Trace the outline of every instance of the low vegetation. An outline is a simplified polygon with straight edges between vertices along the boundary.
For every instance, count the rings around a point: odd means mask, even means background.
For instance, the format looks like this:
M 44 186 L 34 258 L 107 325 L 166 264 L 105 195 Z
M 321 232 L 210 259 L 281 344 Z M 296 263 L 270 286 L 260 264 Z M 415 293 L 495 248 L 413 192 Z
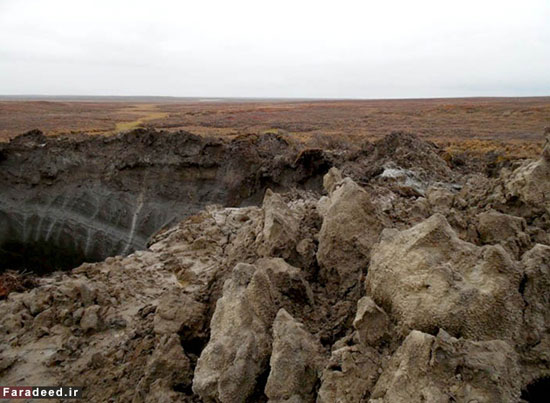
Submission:
M 477 153 L 496 152 L 507 158 L 535 157 L 540 152 L 539 135 L 543 128 L 550 125 L 550 97 L 532 98 L 502 98 L 340 101 L 255 101 L 241 102 L 227 101 L 205 102 L 106 102 L 8 101 L 0 102 L 0 141 L 6 141 L 26 131 L 37 128 L 49 135 L 68 133 L 98 133 L 108 135 L 141 127 L 154 127 L 166 130 L 186 130 L 200 135 L 231 136 L 264 133 L 285 133 L 307 143 L 337 143 L 356 144 L 381 138 L 393 131 L 411 132 L 426 140 L 434 142 L 452 154 L 467 152 Z

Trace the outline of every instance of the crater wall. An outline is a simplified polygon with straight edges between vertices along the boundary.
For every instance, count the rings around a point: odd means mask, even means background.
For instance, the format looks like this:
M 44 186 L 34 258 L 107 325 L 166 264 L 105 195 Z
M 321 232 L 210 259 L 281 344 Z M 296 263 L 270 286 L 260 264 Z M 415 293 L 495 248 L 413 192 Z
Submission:
M 6 245 L 23 245 L 17 254 L 36 253 L 37 245 L 56 247 L 73 257 L 81 256 L 83 261 L 97 261 L 113 255 L 125 255 L 135 250 L 145 248 L 151 235 L 210 204 L 240 206 L 259 202 L 266 187 L 285 189 L 296 187 L 313 190 L 320 189 L 322 176 L 330 166 L 329 157 L 322 152 L 312 156 L 310 151 L 304 152 L 279 135 L 247 136 L 227 141 L 198 136 L 185 132 L 170 133 L 151 130 L 138 130 L 113 137 L 46 138 L 39 130 L 27 133 L 0 147 L 0 242 L 4 265 L 9 265 L 8 261 L 19 263 L 23 257 L 7 258 L 13 254 Z

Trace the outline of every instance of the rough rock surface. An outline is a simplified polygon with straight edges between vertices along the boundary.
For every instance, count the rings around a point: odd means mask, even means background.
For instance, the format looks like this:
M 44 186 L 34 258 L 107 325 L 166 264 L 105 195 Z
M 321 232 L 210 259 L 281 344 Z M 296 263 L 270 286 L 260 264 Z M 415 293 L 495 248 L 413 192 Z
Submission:
M 370 297 L 367 296 L 360 299 L 358 302 L 357 312 L 353 324 L 357 334 L 358 342 L 366 346 L 376 346 L 386 338 L 388 337 L 388 332 L 390 323 L 387 314 L 378 306 L 374 302 Z
M 517 402 L 519 398 L 519 371 L 516 354 L 511 346 L 502 341 L 477 342 L 453 338 L 441 331 L 436 337 L 414 330 L 407 337 L 391 359 L 389 364 L 378 380 L 370 399 L 370 403 L 433 402 L 447 402 L 451 401 L 464 402 Z
M 286 259 L 296 259 L 299 230 L 300 221 L 278 193 L 274 193 L 269 188 L 266 192 L 263 203 L 264 215 L 264 226 L 261 235 L 262 236 L 258 250 L 261 255 L 266 256 L 279 256 Z
M 371 247 L 377 242 L 379 235 L 383 228 L 382 221 L 376 207 L 368 193 L 348 177 L 336 183 L 333 177 L 338 177 L 340 173 L 332 171 L 327 176 L 327 191 L 332 190 L 324 208 L 322 208 L 323 222 L 319 235 L 319 245 L 317 253 L 317 260 L 321 268 L 321 276 L 328 282 L 335 282 L 341 290 L 345 291 L 357 285 L 368 265 Z
M 550 130 L 546 128 L 545 137 L 545 146 L 541 157 L 538 161 L 528 162 L 511 173 L 504 184 L 505 196 L 508 200 L 517 198 L 532 208 L 550 213 Z
M 429 333 L 441 327 L 456 336 L 478 339 L 491 339 L 496 337 L 513 338 L 517 336 L 522 315 L 523 300 L 518 290 L 521 279 L 521 271 L 502 247 L 496 246 L 479 247 L 460 240 L 443 216 L 436 214 L 424 222 L 404 231 L 385 230 L 380 243 L 374 249 L 366 281 L 367 293 L 395 319 L 404 335 L 414 328 Z
M 47 140 L 39 133 L 29 133 L 2 147 L 0 184 L 9 184 L 0 196 L 0 221 L 3 239 L 29 240 L 51 227 L 57 241 L 49 246 L 62 248 L 66 239 L 96 239 L 89 244 L 109 250 L 109 239 L 126 246 L 141 185 L 145 186 L 143 206 L 134 223 L 143 251 L 115 249 L 124 255 L 32 278 L 24 288 L 0 283 L 0 385 L 82 385 L 87 402 L 372 402 L 535 402 L 548 397 L 550 370 L 550 215 L 540 194 L 550 177 L 544 172 L 550 153 L 547 146 L 540 161 L 511 164 L 488 177 L 476 162 L 463 161 L 460 170 L 440 157 L 442 150 L 411 135 L 396 133 L 352 152 L 302 150 L 283 136 L 257 136 L 227 140 L 202 138 L 185 133 L 173 134 L 139 131 L 109 139 Z M 123 194 L 134 207 L 126 209 L 117 195 L 103 226 L 125 229 L 119 233 L 103 228 L 89 217 L 86 189 L 95 197 Z M 185 218 L 162 228 L 147 240 L 145 235 L 157 227 L 153 216 L 173 213 Z M 391 180 L 382 175 L 387 167 L 407 172 L 405 179 Z M 0 280 L 28 275 L 7 271 Z M 123 225 L 111 220 L 116 211 Z M 21 239 L 20 231 L 34 235 Z M 65 211 L 69 220 L 55 214 Z M 152 194 L 163 196 L 151 203 Z M 206 205 L 211 200 L 225 205 Z
M 532 367 L 528 371 L 529 380 L 535 379 L 539 376 L 541 371 L 548 376 L 548 364 L 550 360 L 550 247 L 539 244 L 525 254 L 522 259 L 522 263 L 525 269 L 521 290 L 525 301 L 524 320 L 522 331 L 522 351 L 524 355 L 523 359 L 531 363 Z
M 224 284 L 223 296 L 217 301 L 215 310 L 210 326 L 211 332 L 209 341 L 198 360 L 192 388 L 204 401 L 244 402 L 253 394 L 258 379 L 265 370 L 271 350 L 271 341 L 270 328 L 275 315 L 275 306 L 269 278 L 265 272 L 250 264 L 239 264 L 234 269 L 230 278 Z
M 315 402 L 315 388 L 319 373 L 323 366 L 322 348 L 319 342 L 298 322 L 283 308 L 278 312 L 273 325 L 273 349 L 271 354 L 269 375 L 265 389 L 265 393 L 270 402 Z
M 342 346 L 337 344 L 333 351 L 328 364 L 324 370 L 321 377 L 321 385 L 317 399 L 318 403 L 345 402 L 356 403 L 363 402 L 369 396 L 380 374 L 381 368 L 381 358 L 379 353 L 375 349 L 361 345 Z
M 532 248 L 532 243 L 530 237 L 525 233 L 527 226 L 525 219 L 493 211 L 485 212 L 478 215 L 479 222 L 477 228 L 480 240 L 484 244 L 500 244 L 510 252 L 517 260 L 525 250 Z
M 272 344 L 271 329 L 278 306 L 283 306 L 290 301 L 283 294 L 291 292 L 298 298 L 307 300 L 311 291 L 306 283 L 301 277 L 299 270 L 289 265 L 282 260 L 276 258 L 272 260 L 258 260 L 256 265 L 240 263 L 232 270 L 230 278 L 224 284 L 222 297 L 217 301 L 210 325 L 210 340 L 202 352 L 197 363 L 192 389 L 205 401 L 241 402 L 251 397 L 256 389 L 259 378 L 267 370 Z M 281 348 L 280 329 L 285 318 L 283 313 L 274 332 L 279 343 L 274 348 Z

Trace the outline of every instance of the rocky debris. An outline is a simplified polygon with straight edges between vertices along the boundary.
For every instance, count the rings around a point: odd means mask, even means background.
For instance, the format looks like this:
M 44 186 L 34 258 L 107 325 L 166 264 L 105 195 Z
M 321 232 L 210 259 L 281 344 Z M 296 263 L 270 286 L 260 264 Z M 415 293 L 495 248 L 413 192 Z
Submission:
M 339 173 L 332 171 L 326 181 L 328 187 L 326 190 L 332 189 L 326 202 L 319 209 L 323 217 L 323 222 L 319 235 L 319 244 L 317 254 L 317 260 L 321 269 L 320 274 L 327 283 L 334 283 L 341 292 L 346 292 L 350 289 L 357 286 L 362 275 L 367 269 L 372 246 L 378 241 L 378 237 L 383 228 L 383 221 L 369 194 L 362 188 L 349 178 L 345 178 L 340 182 L 334 183 L 333 177 L 338 177 Z
M 248 264 L 239 264 L 233 270 L 231 277 L 225 282 L 223 294 L 216 304 L 216 308 L 210 324 L 210 340 L 202 352 L 198 361 L 193 382 L 193 391 L 206 401 L 239 402 L 245 401 L 253 394 L 258 380 L 267 367 L 272 343 L 270 328 L 275 316 L 275 305 L 273 299 L 270 280 L 265 271 Z
M 524 320 L 522 331 L 524 359 L 532 362 L 534 368 L 530 371 L 530 378 L 534 379 L 543 374 L 548 375 L 548 362 L 550 362 L 550 247 L 539 244 L 523 255 L 522 264 L 525 268 L 524 275 L 520 288 L 525 301 Z
M 524 219 L 493 211 L 491 212 L 483 212 L 478 215 L 479 222 L 478 229 L 481 241 L 485 244 L 494 244 L 523 235 L 526 228 L 526 223 Z
M 431 208 L 434 213 L 440 213 L 446 215 L 453 206 L 454 201 L 455 197 L 454 193 L 446 187 L 438 186 L 432 186 L 427 189 L 426 194 L 426 198 Z
M 305 280 L 304 275 L 301 269 L 290 265 L 280 258 L 272 258 L 268 259 L 259 259 L 255 264 L 267 273 L 274 287 L 274 291 L 273 295 L 278 306 L 282 306 L 292 313 L 299 313 L 298 309 L 312 306 L 314 302 L 314 296 L 309 283 Z
M 278 307 L 285 306 L 292 300 L 308 303 L 311 297 L 311 290 L 300 274 L 299 270 L 287 264 L 281 259 L 263 259 L 253 265 L 240 263 L 234 268 L 229 279 L 224 284 L 222 297 L 217 301 L 215 311 L 210 324 L 210 340 L 202 352 L 197 363 L 192 389 L 204 400 L 231 402 L 244 401 L 252 395 L 257 387 L 258 380 L 268 367 L 272 341 L 271 329 Z
M 446 402 L 450 401 L 467 402 L 518 402 L 520 395 L 519 371 L 516 354 L 510 345 L 500 340 L 480 342 L 452 338 L 442 330 L 435 337 L 431 335 L 414 330 L 407 337 L 391 359 L 389 364 L 376 383 L 369 402 L 373 403 L 428 402 Z
M 93 305 L 88 307 L 82 311 L 82 315 L 79 323 L 81 328 L 84 332 L 91 331 L 95 331 L 100 329 L 101 323 L 100 314 L 99 312 L 101 308 L 99 305 Z
M 401 168 L 393 163 L 389 163 L 385 165 L 384 164 L 382 173 L 377 177 L 388 184 L 396 191 L 401 194 L 409 196 L 424 196 L 426 191 L 426 184 L 420 179 L 415 171 Z
M 336 186 L 343 180 L 342 173 L 337 168 L 333 167 L 332 167 L 323 178 L 323 186 L 326 192 L 330 194 L 334 191 Z
M 191 385 L 193 374 L 190 361 L 186 355 L 177 334 L 173 333 L 171 334 L 162 336 L 150 357 L 145 367 L 144 374 L 137 385 L 134 401 L 147 401 L 158 400 L 156 401 L 168 400 L 169 395 L 174 394 L 175 401 L 179 401 L 177 394 L 172 390 L 180 385 Z
M 38 284 L 32 275 L 11 270 L 8 270 L 0 275 L 0 299 L 4 299 L 12 292 L 22 292 L 33 288 Z
M 465 179 L 462 187 L 456 196 L 455 203 L 458 208 L 465 210 L 469 208 L 481 209 L 495 200 L 495 190 L 499 185 L 499 181 L 496 179 L 489 178 L 480 174 L 472 174 Z
M 161 335 L 179 334 L 185 341 L 192 342 L 205 337 L 205 333 L 204 329 L 205 325 L 206 305 L 196 301 L 190 296 L 178 289 L 169 291 L 167 294 L 162 296 L 158 303 L 154 318 L 154 330 L 156 334 Z
M 190 217 L 179 225 L 156 236 L 148 251 L 137 252 L 127 257 L 108 258 L 105 262 L 84 265 L 70 272 L 40 279 L 40 284 L 28 293 L 11 293 L 0 309 L 4 319 L 0 331 L 0 339 L 10 347 L 5 350 L 3 363 L 5 370 L 0 376 L 3 383 L 54 384 L 65 382 L 83 385 L 86 391 L 95 390 L 89 401 L 103 402 L 115 397 L 117 401 L 194 401 L 191 379 L 196 361 L 208 339 L 211 297 L 217 298 L 219 282 L 223 283 L 228 270 L 224 268 L 226 262 L 245 257 L 247 252 L 228 247 L 232 242 L 246 239 L 242 234 L 260 226 L 262 213 L 257 208 L 223 209 L 212 207 L 198 215 Z M 250 249 L 256 239 L 251 238 Z
M 152 178 L 162 177 L 159 164 L 177 170 L 190 185 L 209 182 L 209 192 L 221 192 L 215 179 L 234 191 L 251 185 L 261 206 L 227 207 L 216 205 L 196 205 L 199 210 L 177 224 L 165 226 L 148 241 L 148 249 L 36 278 L 34 288 L 11 291 L 0 303 L 0 383 L 18 385 L 82 384 L 87 401 L 94 402 L 374 402 L 496 402 L 537 401 L 535 396 L 544 395 L 550 373 L 550 295 L 550 216 L 533 198 L 506 195 L 507 179 L 524 173 L 526 164 L 493 177 L 452 170 L 439 156 L 439 149 L 412 136 L 397 134 L 353 153 L 332 154 L 342 169 L 327 168 L 328 154 L 315 150 L 306 153 L 283 136 L 254 137 L 212 142 L 193 136 L 159 138 L 158 133 L 145 131 L 104 140 L 100 143 L 121 153 L 120 172 L 130 173 L 123 185 L 132 190 L 135 183 L 131 175 L 151 169 Z M 76 154 L 96 152 L 94 140 L 50 140 L 34 134 L 17 140 L 7 148 L 8 167 L 15 163 L 15 149 L 29 158 L 52 162 L 38 150 L 67 151 L 68 164 Z M 415 173 L 425 196 L 397 189 L 397 183 L 378 177 L 388 165 Z M 54 164 L 44 172 L 54 193 L 58 182 L 71 181 L 66 167 Z M 252 179 L 238 175 L 240 159 L 225 160 L 226 146 L 236 155 L 250 157 L 246 170 L 265 169 Z M 322 180 L 327 195 L 315 191 L 322 170 L 329 170 Z M 296 189 L 282 189 L 281 183 L 292 184 L 297 177 L 304 179 Z M 9 168 L 0 175 L 24 179 Z M 46 228 L 50 222 L 31 221 Z
M 384 172 L 385 168 L 390 164 L 389 168 L 413 172 L 418 179 L 428 182 L 435 181 L 447 181 L 455 176 L 446 162 L 440 156 L 441 150 L 439 150 L 435 144 L 422 141 L 414 134 L 399 132 L 392 132 L 391 134 L 374 143 L 372 149 L 366 159 L 362 162 L 362 166 L 366 167 L 365 177 L 374 177 L 379 175 Z
M 365 296 L 357 301 L 357 310 L 353 323 L 354 332 L 334 343 L 330 359 L 321 376 L 321 384 L 318 395 L 318 402 L 363 402 L 369 397 L 387 359 L 386 355 L 392 337 L 390 330 L 392 326 L 386 313 L 369 297 Z
M 513 338 L 517 336 L 522 317 L 523 301 L 518 290 L 522 275 L 517 266 L 501 246 L 479 247 L 460 240 L 443 216 L 436 214 L 424 222 L 404 231 L 384 230 L 380 243 L 374 248 L 366 281 L 367 293 L 399 323 L 399 329 L 404 335 L 414 328 L 431 334 L 439 327 L 454 335 L 480 340 L 496 338 Z
M 279 194 L 275 193 L 268 189 L 265 194 L 263 205 L 264 217 L 263 228 L 259 242 L 258 252 L 260 256 L 276 256 L 294 262 L 299 261 L 297 246 L 299 241 L 300 221 L 293 210 L 286 203 Z
M 378 306 L 374 302 L 370 297 L 367 296 L 362 298 L 358 302 L 357 312 L 353 322 L 353 326 L 357 333 L 358 342 L 366 346 L 377 346 L 385 339 L 389 337 L 389 319 L 385 312 Z
M 257 255 L 261 257 L 281 257 L 291 264 L 302 267 L 310 267 L 315 261 L 315 255 L 317 242 L 316 238 L 321 224 L 321 219 L 317 210 L 317 200 L 311 194 L 305 197 L 302 193 L 300 200 L 289 198 L 285 201 L 282 196 L 267 189 L 262 206 L 263 215 L 263 229 L 257 236 L 255 242 L 257 246 Z
M 265 389 L 265 393 L 270 402 L 315 402 L 315 388 L 319 374 L 323 366 L 322 348 L 318 341 L 298 322 L 284 309 L 280 309 L 273 324 L 273 348 L 270 360 L 270 370 Z
M 546 141 L 541 158 L 537 161 L 531 161 L 526 163 L 512 172 L 504 171 L 503 176 L 503 188 L 504 198 L 510 203 L 515 203 L 517 198 L 524 203 L 536 213 L 545 212 L 550 215 L 550 130 L 546 129 L 545 134 Z
M 477 217 L 479 221 L 477 226 L 477 230 L 482 244 L 500 244 L 504 247 L 518 260 L 522 253 L 532 247 L 532 243 L 530 237 L 526 234 L 527 226 L 525 219 L 518 217 L 512 216 L 494 211 L 480 213 Z
M 321 376 L 321 385 L 318 393 L 317 400 L 320 403 L 342 402 L 357 403 L 366 401 L 378 379 L 382 370 L 382 359 L 380 353 L 372 347 L 367 347 L 360 344 L 348 345 L 340 341 L 335 344 L 330 359 Z

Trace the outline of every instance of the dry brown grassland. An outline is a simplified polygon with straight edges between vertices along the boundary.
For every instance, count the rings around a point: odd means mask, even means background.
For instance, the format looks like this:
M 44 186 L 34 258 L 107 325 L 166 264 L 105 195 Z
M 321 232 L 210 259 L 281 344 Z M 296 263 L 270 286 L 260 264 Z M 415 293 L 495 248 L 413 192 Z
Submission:
M 296 139 L 318 147 L 344 147 L 380 138 L 393 131 L 404 131 L 414 133 L 445 148 L 451 154 L 465 152 L 476 153 L 497 152 L 504 158 L 522 158 L 535 156 L 540 153 L 542 141 L 541 134 L 545 126 L 550 126 L 550 97 L 530 98 L 493 98 L 402 100 L 325 101 L 169 102 L 162 103 L 128 102 L 0 101 L 0 141 L 6 141 L 26 131 L 37 128 L 49 135 L 84 133 L 108 135 L 140 127 L 152 127 L 168 130 L 187 130 L 200 135 L 233 136 L 252 133 L 282 132 Z

